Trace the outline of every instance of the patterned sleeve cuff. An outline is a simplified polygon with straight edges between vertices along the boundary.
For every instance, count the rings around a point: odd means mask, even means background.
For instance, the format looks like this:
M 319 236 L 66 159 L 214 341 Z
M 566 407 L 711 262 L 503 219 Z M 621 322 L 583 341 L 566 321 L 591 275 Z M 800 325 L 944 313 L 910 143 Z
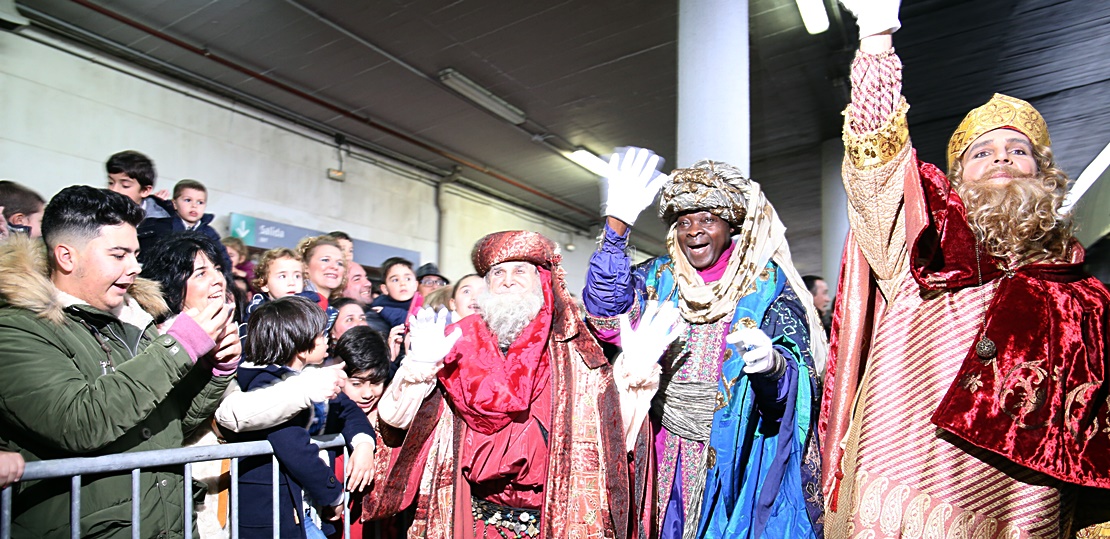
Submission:
M 620 327 L 619 322 L 620 315 L 612 316 L 598 316 L 587 314 L 587 321 L 596 328 L 606 330 L 619 331 Z M 629 320 L 636 320 L 640 315 L 640 305 L 637 297 L 632 303 L 632 305 L 628 312 Z
M 612 316 L 595 316 L 587 313 L 586 321 L 593 330 L 596 337 L 601 341 L 620 346 L 620 315 Z M 629 320 L 635 320 L 639 318 L 640 314 L 640 303 L 637 297 L 628 312 Z
M 877 130 L 863 133 L 854 132 L 850 124 L 850 118 L 846 118 L 843 137 L 847 159 L 856 169 L 868 169 L 882 166 L 894 160 L 909 141 L 909 134 L 906 116 L 909 107 L 904 98 L 893 117 Z
M 880 166 L 893 160 L 909 139 L 906 117 L 908 105 L 901 94 L 902 84 L 902 63 L 892 49 L 879 54 L 871 54 L 860 51 L 852 62 L 851 75 L 851 102 L 845 111 L 844 136 L 847 157 L 856 169 L 865 169 Z

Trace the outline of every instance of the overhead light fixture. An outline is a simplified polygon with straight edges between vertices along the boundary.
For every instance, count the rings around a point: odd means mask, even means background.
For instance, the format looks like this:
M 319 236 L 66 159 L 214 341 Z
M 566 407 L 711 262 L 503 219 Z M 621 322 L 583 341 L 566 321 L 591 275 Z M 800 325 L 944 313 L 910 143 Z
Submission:
M 823 0 L 795 0 L 804 25 L 809 34 L 819 34 L 829 29 L 829 20 Z
M 1059 210 L 1062 213 L 1071 209 L 1096 181 L 1105 176 L 1110 172 L 1110 144 L 1107 144 L 1104 148 L 1078 177 L 1066 194 L 1065 199 Z
M 568 153 L 564 153 L 564 156 L 584 168 L 599 176 L 607 176 L 609 172 L 609 163 L 588 150 L 578 146 L 574 151 Z
M 437 76 L 444 85 L 481 107 L 515 125 L 520 125 L 526 122 L 527 118 L 523 111 L 507 102 L 463 75 L 453 68 L 447 68 L 440 71 Z
M 0 28 L 14 31 L 29 24 L 29 20 L 20 14 L 13 0 L 0 0 Z

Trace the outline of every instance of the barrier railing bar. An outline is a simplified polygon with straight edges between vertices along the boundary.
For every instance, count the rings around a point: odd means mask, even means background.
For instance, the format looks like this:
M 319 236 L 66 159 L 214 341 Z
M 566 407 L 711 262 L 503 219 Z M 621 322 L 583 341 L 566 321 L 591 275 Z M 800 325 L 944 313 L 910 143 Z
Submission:
M 132 539 L 141 539 L 140 528 L 141 513 L 140 508 L 141 495 L 140 490 L 140 468 L 134 468 L 131 473 L 132 485 L 132 501 L 131 505 Z
M 81 475 L 73 475 L 71 479 L 70 523 L 71 529 L 70 531 L 71 539 L 81 539 L 80 523 L 81 487 Z
M 184 509 L 184 539 L 192 539 L 193 503 L 192 463 L 185 463 L 184 468 L 184 499 L 183 503 Z
M 272 458 L 272 535 L 273 539 L 280 539 L 280 514 L 278 509 L 279 499 L 279 465 L 275 454 Z M 301 508 L 293 507 L 294 515 L 294 521 L 299 520 L 296 514 Z
M 10 539 L 11 529 L 11 520 L 12 512 L 11 507 L 12 487 L 8 486 L 0 491 L 0 539 Z
M 239 477 L 239 458 L 232 458 L 230 464 L 230 475 L 229 496 L 230 500 L 231 516 L 229 520 L 229 525 L 231 533 L 231 539 L 238 539 L 239 517 L 238 519 Z
M 149 468 L 183 464 L 187 462 L 202 462 L 226 458 L 254 456 L 272 454 L 272 449 L 268 441 L 254 441 L 227 444 L 156 450 L 91 457 L 83 457 L 31 462 L 27 463 L 21 481 L 26 481 L 69 476 L 80 474 L 97 474 L 109 472 L 129 471 L 135 468 Z M 313 442 L 322 449 L 338 447 L 344 444 L 341 433 L 313 437 Z
M 81 539 L 81 475 L 128 471 L 131 475 L 131 503 L 132 537 L 140 537 L 141 503 L 141 469 L 186 464 L 185 533 L 188 539 L 192 535 L 192 502 L 191 463 L 231 458 L 231 516 L 230 523 L 232 539 L 238 539 L 239 461 L 241 457 L 271 455 L 273 464 L 273 511 L 274 537 L 280 535 L 280 516 L 278 503 L 279 485 L 279 464 L 268 441 L 256 441 L 117 454 L 94 457 L 83 457 L 31 462 L 27 462 L 20 482 L 66 477 L 70 477 L 70 536 L 75 539 Z M 10 539 L 11 533 L 13 486 L 0 490 L 0 539 Z M 321 449 L 344 447 L 345 460 L 349 457 L 342 434 L 314 436 L 312 442 Z M 344 533 L 349 536 L 348 495 L 344 493 Z
M 342 501 L 343 507 L 343 538 L 350 538 L 350 526 L 349 497 L 349 492 L 345 489 L 346 485 L 342 485 L 343 489 Z M 341 471 L 341 475 L 346 481 L 346 469 L 350 464 L 350 455 L 346 446 L 343 447 L 344 463 L 345 469 Z

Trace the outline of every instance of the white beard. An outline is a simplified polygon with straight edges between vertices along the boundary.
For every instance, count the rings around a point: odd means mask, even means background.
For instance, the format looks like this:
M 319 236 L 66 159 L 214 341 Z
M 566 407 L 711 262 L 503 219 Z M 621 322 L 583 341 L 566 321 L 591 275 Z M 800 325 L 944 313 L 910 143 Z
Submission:
M 541 287 L 537 287 L 533 290 L 520 292 L 506 292 L 494 294 L 486 290 L 478 299 L 478 303 L 481 309 L 480 314 L 497 337 L 500 348 L 506 348 L 514 342 L 528 324 L 532 322 L 543 305 L 543 293 Z

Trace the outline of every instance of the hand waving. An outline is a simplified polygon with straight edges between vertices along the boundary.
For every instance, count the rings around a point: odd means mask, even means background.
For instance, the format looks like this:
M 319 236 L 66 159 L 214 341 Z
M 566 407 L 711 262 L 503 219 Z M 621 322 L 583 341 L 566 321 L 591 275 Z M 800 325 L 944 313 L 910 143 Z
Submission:
M 602 215 L 613 217 L 631 226 L 641 212 L 651 204 L 668 176 L 657 170 L 664 161 L 652 151 L 644 148 L 628 147 L 617 149 L 610 159 L 608 176 L 602 179 Z
M 438 313 L 429 308 L 423 308 L 415 315 L 409 315 L 409 336 L 410 348 L 407 353 L 404 362 L 427 364 L 437 364 L 441 362 L 461 336 L 461 329 L 456 327 L 451 334 L 445 336 L 445 328 L 447 324 L 448 313 L 447 309 L 441 309 Z
M 632 388 L 658 383 L 659 367 L 659 359 L 675 339 L 685 331 L 687 325 L 680 318 L 680 311 L 670 303 L 661 304 L 651 300 L 647 304 L 636 329 L 632 329 L 627 313 L 620 316 L 620 333 L 623 356 L 616 374 L 617 378 L 624 381 Z

